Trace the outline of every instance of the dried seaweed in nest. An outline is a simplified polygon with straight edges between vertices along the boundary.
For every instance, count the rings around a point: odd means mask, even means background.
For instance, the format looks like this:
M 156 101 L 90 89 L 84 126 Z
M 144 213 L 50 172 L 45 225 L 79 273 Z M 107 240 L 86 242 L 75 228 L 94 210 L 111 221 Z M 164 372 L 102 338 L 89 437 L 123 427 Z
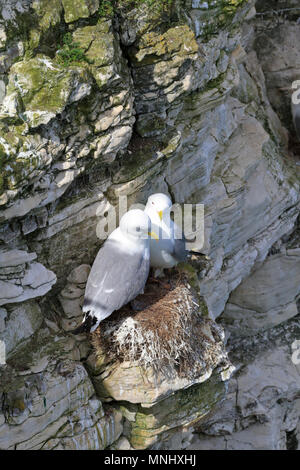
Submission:
M 121 362 L 125 361 L 136 362 L 144 369 L 151 367 L 157 372 L 163 373 L 167 376 L 181 375 L 193 377 L 206 372 L 209 367 L 215 367 L 222 353 L 223 345 L 221 330 L 209 319 L 202 314 L 198 298 L 188 283 L 187 279 L 174 274 L 159 282 L 148 282 L 144 294 L 137 297 L 133 303 L 133 308 L 128 305 L 113 314 L 101 324 L 100 328 L 93 333 L 92 340 L 97 353 L 101 355 L 105 354 L 107 359 L 113 361 L 117 360 Z

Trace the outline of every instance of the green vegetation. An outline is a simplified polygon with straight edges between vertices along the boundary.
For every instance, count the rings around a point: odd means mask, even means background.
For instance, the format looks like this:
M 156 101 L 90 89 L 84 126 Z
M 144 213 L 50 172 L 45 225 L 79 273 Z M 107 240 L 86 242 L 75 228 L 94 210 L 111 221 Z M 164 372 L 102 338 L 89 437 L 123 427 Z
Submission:
M 246 4 L 246 0 L 220 0 L 216 3 L 215 0 L 208 0 L 208 9 L 203 13 L 203 17 L 202 36 L 204 41 L 208 41 L 212 36 L 217 35 L 220 29 L 233 25 L 233 20 L 238 9 Z
M 5 189 L 6 191 L 7 187 L 7 183 L 6 179 L 5 170 L 6 159 L 7 157 L 5 153 L 2 149 L 2 147 L 0 144 L 0 194 L 2 194 Z
M 56 56 L 59 63 L 65 66 L 68 66 L 74 63 L 83 62 L 92 63 L 86 56 L 84 51 L 77 42 L 73 42 L 72 34 L 69 32 L 64 35 L 63 40 L 63 44 L 57 52 Z
M 113 16 L 114 11 L 114 7 L 115 1 L 113 0 L 100 0 L 100 3 L 98 13 L 100 17 L 109 17 Z
M 157 11 L 168 11 L 173 4 L 173 0 L 100 0 L 100 4 L 99 8 L 98 13 L 100 17 L 112 17 L 115 11 L 122 8 L 133 8 L 138 7 L 142 5 L 146 5 Z

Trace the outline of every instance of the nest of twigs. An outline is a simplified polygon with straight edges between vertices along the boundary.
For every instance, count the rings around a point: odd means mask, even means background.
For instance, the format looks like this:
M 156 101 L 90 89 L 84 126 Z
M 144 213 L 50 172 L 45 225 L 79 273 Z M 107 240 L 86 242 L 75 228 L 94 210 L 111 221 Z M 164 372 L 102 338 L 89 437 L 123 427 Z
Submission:
M 224 352 L 223 347 L 223 332 L 214 322 L 207 317 L 203 302 L 192 288 L 186 277 L 174 271 L 159 281 L 149 280 L 146 286 L 144 294 L 140 295 L 130 304 L 115 312 L 101 323 L 100 327 L 92 334 L 92 341 L 95 349 L 99 356 L 105 355 L 107 361 L 128 361 L 137 363 L 144 368 L 152 367 L 156 371 L 164 371 L 167 375 L 175 373 L 181 375 L 197 376 L 216 366 Z

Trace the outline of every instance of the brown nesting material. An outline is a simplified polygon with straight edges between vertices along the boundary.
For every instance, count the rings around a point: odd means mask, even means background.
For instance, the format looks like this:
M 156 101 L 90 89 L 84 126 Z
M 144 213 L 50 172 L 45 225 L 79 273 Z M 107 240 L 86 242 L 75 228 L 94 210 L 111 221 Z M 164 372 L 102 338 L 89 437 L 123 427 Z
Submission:
M 201 370 L 205 371 L 209 367 L 215 365 L 215 361 L 220 358 L 220 353 L 223 349 L 222 332 L 214 322 L 207 317 L 204 305 L 189 284 L 187 278 L 173 270 L 168 275 L 158 282 L 151 279 L 147 282 L 144 294 L 137 297 L 132 304 L 124 307 L 103 321 L 100 326 L 92 335 L 92 342 L 98 356 L 102 358 L 104 354 L 107 361 L 126 361 L 137 362 L 143 367 L 152 367 L 157 370 L 172 370 L 178 373 L 189 371 L 190 375 L 198 375 Z

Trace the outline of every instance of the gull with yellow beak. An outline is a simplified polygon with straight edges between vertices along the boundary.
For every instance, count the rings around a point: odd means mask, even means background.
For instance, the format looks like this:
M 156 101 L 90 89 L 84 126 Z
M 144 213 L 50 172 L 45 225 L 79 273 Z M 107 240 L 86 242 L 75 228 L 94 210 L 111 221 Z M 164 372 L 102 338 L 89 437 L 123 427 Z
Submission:
M 162 193 L 156 193 L 149 197 L 145 208 L 145 212 L 149 217 L 151 221 L 151 230 L 157 235 L 159 239 L 150 239 L 150 264 L 155 270 L 154 276 L 156 277 L 163 274 L 163 268 L 171 268 L 175 266 L 180 262 L 186 260 L 188 252 L 185 247 L 185 238 L 182 232 L 170 217 L 170 213 L 172 206 L 172 201 L 168 196 Z
M 94 331 L 102 321 L 114 312 L 131 301 L 138 295 L 143 293 L 150 269 L 150 237 L 159 237 L 151 231 L 151 221 L 145 212 L 139 209 L 127 211 L 120 221 L 120 226 L 111 233 L 96 257 L 89 275 L 86 287 L 83 307 L 84 317 L 82 324 L 71 333 L 78 334 L 85 332 Z

